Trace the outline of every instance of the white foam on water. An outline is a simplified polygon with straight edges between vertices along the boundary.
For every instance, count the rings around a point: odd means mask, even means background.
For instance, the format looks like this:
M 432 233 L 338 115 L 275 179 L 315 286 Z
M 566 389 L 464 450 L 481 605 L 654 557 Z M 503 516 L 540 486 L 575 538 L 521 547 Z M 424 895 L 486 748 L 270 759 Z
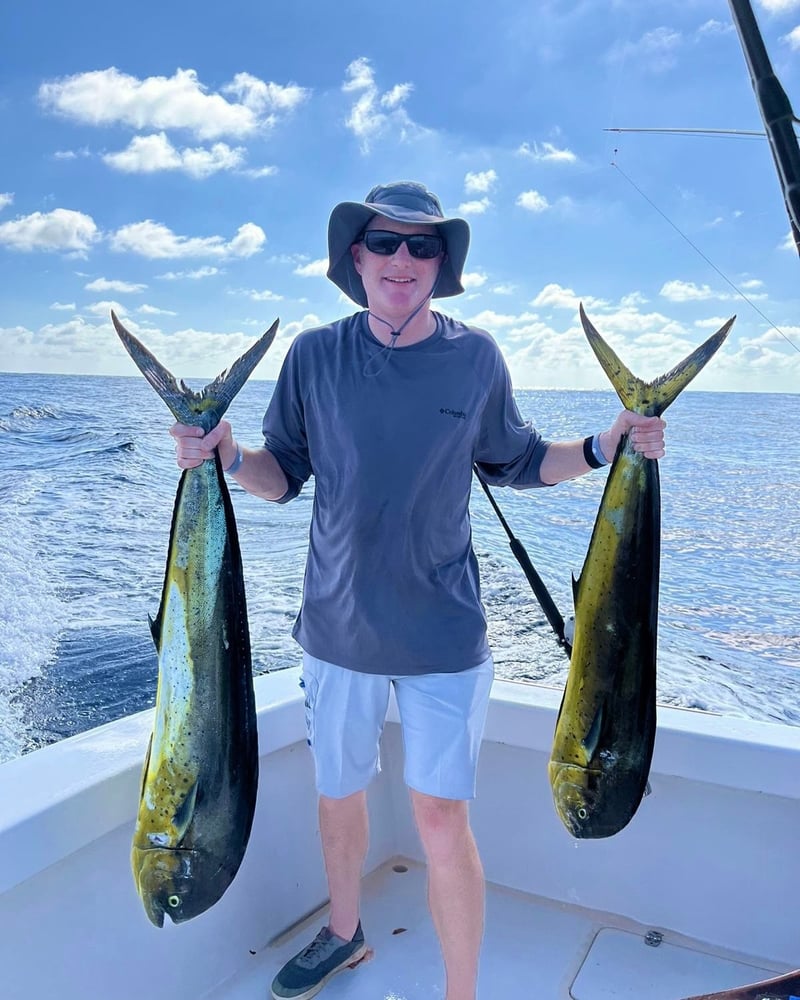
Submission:
M 16 756 L 25 748 L 25 725 L 14 699 L 25 682 L 39 675 L 54 658 L 65 617 L 65 609 L 52 576 L 52 564 L 43 548 L 35 520 L 25 508 L 40 490 L 31 477 L 11 485 L 0 506 L 0 564 L 4 568 L 0 580 L 0 722 L 0 762 Z

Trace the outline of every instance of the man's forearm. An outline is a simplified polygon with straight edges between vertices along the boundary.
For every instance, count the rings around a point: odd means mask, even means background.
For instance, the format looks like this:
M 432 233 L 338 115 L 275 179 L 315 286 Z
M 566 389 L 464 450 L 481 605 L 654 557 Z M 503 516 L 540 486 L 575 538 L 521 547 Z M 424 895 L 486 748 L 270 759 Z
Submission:
M 273 501 L 280 499 L 288 491 L 288 481 L 279 463 L 272 453 L 265 448 L 253 449 L 240 447 L 242 462 L 235 471 L 230 473 L 239 485 L 249 493 Z M 223 466 L 227 469 L 236 459 L 236 455 L 220 456 Z
M 540 471 L 540 477 L 545 484 L 552 485 L 586 474 L 592 467 L 588 464 L 584 455 L 583 439 L 576 441 L 553 442 L 549 445 L 541 464 Z M 604 433 L 601 437 L 601 446 L 604 442 Z

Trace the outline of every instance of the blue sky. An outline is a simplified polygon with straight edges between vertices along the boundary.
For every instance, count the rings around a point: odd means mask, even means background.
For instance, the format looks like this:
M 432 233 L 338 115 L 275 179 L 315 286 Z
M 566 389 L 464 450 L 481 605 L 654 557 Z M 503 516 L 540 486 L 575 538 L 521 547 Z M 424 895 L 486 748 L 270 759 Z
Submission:
M 1 13 L 0 119 L 5 149 L 0 165 L 1 367 L 7 371 L 132 374 L 107 317 L 111 305 L 177 376 L 213 376 L 279 316 L 282 330 L 256 377 L 272 378 L 297 331 L 356 310 L 324 276 L 327 216 L 340 200 L 360 200 L 374 183 L 406 178 L 421 180 L 439 194 L 447 213 L 467 217 L 473 229 L 464 296 L 439 301 L 439 308 L 489 330 L 501 344 L 518 387 L 608 388 L 577 323 L 577 301 L 636 374 L 650 378 L 668 370 L 734 312 L 739 316 L 728 344 L 696 382 L 695 388 L 796 392 L 800 386 L 800 261 L 787 244 L 788 226 L 766 140 L 609 132 L 608 127 L 760 129 L 762 125 L 726 0 L 493 0 L 493 4 L 408 0 L 400 6 L 348 1 L 203 3 L 49 3 L 6 3 Z M 800 0 L 756 0 L 755 6 L 776 73 L 800 106 Z M 713 269 L 662 216 L 666 216 L 715 265 Z

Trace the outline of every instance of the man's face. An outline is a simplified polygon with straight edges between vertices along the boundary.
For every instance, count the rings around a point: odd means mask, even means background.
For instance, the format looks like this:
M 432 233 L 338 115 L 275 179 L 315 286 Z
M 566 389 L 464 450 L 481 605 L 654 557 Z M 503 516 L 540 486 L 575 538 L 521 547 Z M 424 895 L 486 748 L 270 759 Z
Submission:
M 443 253 L 431 259 L 414 258 L 410 253 L 407 244 L 402 243 L 394 254 L 388 256 L 370 252 L 362 242 L 351 247 L 355 267 L 363 282 L 370 310 L 379 316 L 388 320 L 403 320 L 429 295 L 433 287 L 443 260 Z M 366 231 L 377 230 L 405 235 L 431 235 L 436 233 L 436 227 L 398 222 L 375 216 L 366 227 Z

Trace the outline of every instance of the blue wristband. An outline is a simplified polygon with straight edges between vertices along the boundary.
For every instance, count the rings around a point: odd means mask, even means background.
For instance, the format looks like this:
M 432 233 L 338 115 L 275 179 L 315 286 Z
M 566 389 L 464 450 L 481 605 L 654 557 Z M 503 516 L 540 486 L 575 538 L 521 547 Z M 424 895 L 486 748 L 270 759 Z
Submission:
M 241 449 L 237 444 L 237 451 L 236 456 L 233 461 L 228 467 L 224 469 L 224 473 L 233 475 L 238 471 L 243 461 L 243 454 Z
M 585 438 L 583 444 L 583 452 L 586 463 L 593 469 L 597 469 L 607 465 L 608 463 L 599 445 L 599 435 Z
M 600 443 L 600 434 L 595 434 L 592 439 L 592 451 L 596 459 L 604 466 L 609 464 L 602 450 Z

